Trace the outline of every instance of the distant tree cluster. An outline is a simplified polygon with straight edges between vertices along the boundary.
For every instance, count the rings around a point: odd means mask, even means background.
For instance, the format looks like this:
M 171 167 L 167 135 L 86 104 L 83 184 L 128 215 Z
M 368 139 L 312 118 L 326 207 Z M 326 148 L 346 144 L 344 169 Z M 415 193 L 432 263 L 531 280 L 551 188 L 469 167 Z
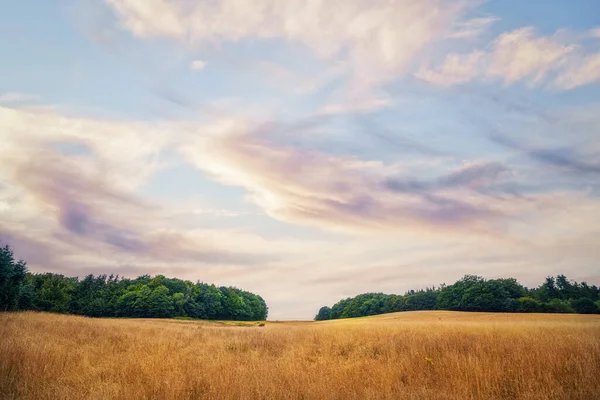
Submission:
M 267 318 L 268 308 L 264 300 L 258 295 L 232 287 L 218 287 L 199 282 L 195 283 L 160 275 L 153 277 L 146 275 L 133 279 L 120 278 L 112 275 L 87 276 L 82 280 L 52 273 L 34 274 L 28 272 L 25 262 L 15 260 L 13 252 L 8 245 L 0 249 L 0 311 L 32 310 L 83 315 L 93 317 L 135 317 L 158 318 L 185 317 L 197 319 L 246 320 L 263 320 Z
M 578 313 L 587 314 L 600 313 L 600 289 L 584 282 L 580 284 L 569 280 L 563 275 L 548 277 L 542 285 L 534 289 L 527 289 L 513 278 L 487 280 L 479 276 L 467 275 L 455 283 L 417 291 L 412 290 L 403 295 L 391 295 L 380 293 L 367 293 L 342 300 L 331 307 L 321 307 L 314 320 L 323 320 L 358 317 L 394 312 L 420 310 L 451 310 L 460 311 L 554 313 Z

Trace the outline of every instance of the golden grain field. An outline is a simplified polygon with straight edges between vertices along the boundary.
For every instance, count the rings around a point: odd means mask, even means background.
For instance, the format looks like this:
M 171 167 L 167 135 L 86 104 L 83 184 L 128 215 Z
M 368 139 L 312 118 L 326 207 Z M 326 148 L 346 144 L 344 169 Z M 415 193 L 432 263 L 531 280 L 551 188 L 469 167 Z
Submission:
M 532 314 L 503 314 L 436 312 L 407 312 L 359 319 L 317 322 L 267 322 L 264 327 L 195 321 L 99 319 L 26 312 L 0 314 L 0 398 L 6 399 L 474 399 L 600 399 L 600 316 Z

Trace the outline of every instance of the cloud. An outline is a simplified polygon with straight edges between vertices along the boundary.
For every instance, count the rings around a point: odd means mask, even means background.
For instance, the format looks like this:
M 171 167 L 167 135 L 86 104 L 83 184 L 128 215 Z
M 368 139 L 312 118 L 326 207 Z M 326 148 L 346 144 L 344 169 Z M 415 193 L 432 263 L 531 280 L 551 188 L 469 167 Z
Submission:
M 206 62 L 205 62 L 201 60 L 193 60 L 190 65 L 190 69 L 195 70 L 199 70 L 203 69 L 206 65 Z
M 427 0 L 416 2 L 409 0 L 336 0 L 321 2 L 262 0 L 251 2 L 241 2 L 233 0 L 222 0 L 207 2 L 198 2 L 151 0 L 141 2 L 133 0 L 104 0 L 115 12 L 124 27 L 139 38 L 166 37 L 190 44 L 207 45 L 223 42 L 233 42 L 251 37 L 258 40 L 279 39 L 305 46 L 324 59 L 344 59 L 350 61 L 355 78 L 368 84 L 385 80 L 387 75 L 405 72 L 418 54 L 430 44 L 453 37 L 471 37 L 491 23 L 491 18 L 470 19 L 466 15 L 481 2 L 477 0 Z
M 479 18 L 475 18 L 461 22 L 457 24 L 455 32 L 449 35 L 450 38 L 457 39 L 463 39 L 476 38 L 483 34 L 491 25 L 500 19 L 496 17 L 481 17 Z
M 467 163 L 439 180 L 442 187 L 468 187 L 473 188 L 490 186 L 497 181 L 500 175 L 508 170 L 506 167 L 500 163 L 496 162 L 490 162 L 486 163 L 482 162 L 473 162 Z
M 301 71 L 301 68 L 290 68 L 279 63 L 263 60 L 247 63 L 247 68 L 254 68 L 260 75 L 266 83 L 279 87 L 289 88 L 295 94 L 304 95 L 313 93 L 335 79 L 342 77 L 348 73 L 348 66 L 343 62 L 334 63 L 329 66 L 318 68 L 315 73 L 314 69 L 310 73 L 307 71 Z
M 310 146 L 313 130 L 327 134 L 334 116 L 314 116 L 291 123 L 210 116 L 210 122 L 139 122 L 68 117 L 58 114 L 0 108 L 0 134 L 4 141 L 0 151 L 0 215 L 0 240 L 14 245 L 18 256 L 27 260 L 33 271 L 51 271 L 73 275 L 102 272 L 133 276 L 145 273 L 158 273 L 240 287 L 262 294 L 271 306 L 271 318 L 311 318 L 321 305 L 335 302 L 342 297 L 372 290 L 400 293 L 411 288 L 452 281 L 469 272 L 491 276 L 516 276 L 536 285 L 546 274 L 573 271 L 573 278 L 593 275 L 598 253 L 594 240 L 599 228 L 591 216 L 598 214 L 600 202 L 589 191 L 572 189 L 557 182 L 541 191 L 527 189 L 527 199 L 512 194 L 504 187 L 532 181 L 527 168 L 542 169 L 535 163 L 525 168 L 511 157 L 495 159 L 489 156 L 462 162 L 430 152 L 426 146 L 408 142 L 404 150 L 401 135 L 383 132 L 396 142 L 397 162 L 385 162 L 375 158 L 344 155 L 338 147 L 316 150 Z M 218 182 L 245 189 L 247 200 L 259 206 L 266 214 L 247 214 L 225 204 L 196 204 L 195 199 L 163 205 L 154 203 L 144 191 L 144 184 L 167 163 L 161 155 L 174 150 Z M 597 109 L 561 111 L 556 132 L 544 131 L 543 141 L 551 134 L 565 142 L 584 131 L 593 141 L 598 119 Z M 579 151 L 567 155 L 586 166 L 596 165 L 592 157 L 582 157 Z M 403 158 L 409 152 L 418 154 L 420 163 L 410 163 Z M 211 216 L 223 217 L 218 225 L 207 222 Z M 514 149 L 538 149 L 519 142 Z M 589 182 L 594 171 L 588 171 L 581 180 Z M 571 132 L 568 139 L 558 133 Z M 305 134 L 298 143 L 298 132 Z M 372 123 L 374 132 L 382 130 Z
M 596 53 L 581 58 L 573 62 L 558 75 L 553 84 L 557 89 L 568 90 L 573 89 L 577 87 L 596 83 L 600 82 L 600 53 Z
M 242 216 L 250 214 L 246 212 L 234 211 L 223 209 L 211 209 L 213 208 L 205 209 L 197 208 L 192 210 L 192 213 L 195 214 L 208 215 L 220 217 L 235 217 Z
M 115 186 L 122 189 L 133 190 L 141 185 L 155 172 L 162 167 L 159 161 L 161 152 L 168 147 L 175 135 L 165 135 L 165 125 L 160 123 L 153 124 L 136 122 L 98 120 L 78 118 L 68 118 L 55 112 L 40 112 L 33 110 L 25 110 L 0 107 L 0 126 L 4 139 L 3 156 L 7 159 L 17 157 L 25 151 L 33 152 L 60 142 L 68 142 L 75 146 L 79 145 L 87 149 L 93 156 L 94 164 L 84 157 L 78 161 L 77 168 L 101 168 L 105 178 Z M 6 161 L 4 172 L 9 173 L 18 165 Z
M 466 83 L 476 79 L 487 81 L 501 80 L 506 86 L 523 80 L 530 86 L 536 86 L 546 82 L 550 74 L 560 70 L 565 66 L 569 56 L 577 49 L 577 45 L 570 45 L 562 44 L 558 34 L 549 37 L 536 35 L 534 28 L 530 27 L 524 27 L 510 32 L 502 33 L 491 44 L 489 50 L 477 50 L 465 54 L 453 53 L 447 55 L 440 68 L 436 69 L 423 68 L 414 76 L 437 85 L 448 86 Z
M 486 62 L 486 52 L 478 51 L 466 54 L 449 54 L 444 61 L 441 67 L 437 70 L 423 69 L 415 75 L 418 78 L 433 84 L 441 86 L 451 86 L 465 83 L 470 81 L 479 75 L 483 67 L 482 65 Z
M 490 136 L 493 141 L 504 146 L 520 151 L 538 162 L 554 167 L 557 169 L 581 175 L 596 174 L 600 173 L 600 162 L 594 160 L 590 161 L 586 160 L 586 156 L 580 152 L 577 152 L 574 147 L 550 148 L 552 147 L 541 148 L 526 144 L 521 141 L 515 140 L 504 135 L 494 134 Z
M 13 92 L 4 93 L 0 94 L 0 104 L 4 104 L 19 103 L 27 102 L 37 100 L 39 97 L 35 95 L 23 93 Z
M 600 27 L 597 28 L 593 29 L 592 29 L 588 31 L 589 36 L 595 38 L 600 38 Z
M 315 151 L 297 149 L 270 140 L 259 124 L 253 128 L 248 121 L 227 121 L 208 126 L 204 130 L 211 133 L 201 138 L 190 138 L 194 143 L 179 149 L 188 160 L 223 184 L 244 187 L 249 193 L 250 199 L 272 217 L 287 222 L 337 231 L 368 232 L 446 229 L 451 226 L 456 229 L 484 228 L 498 218 L 508 218 L 504 211 L 500 211 L 491 200 L 473 190 L 493 183 L 505 169 L 499 164 L 467 164 L 432 183 L 421 182 L 410 178 L 410 171 L 402 171 L 406 167 L 348 156 L 336 156 Z M 407 178 L 398 178 L 399 171 Z
M 170 143 L 159 139 L 164 135 L 175 137 L 177 123 L 156 131 L 149 124 L 120 121 L 101 121 L 66 117 L 62 115 L 0 108 L 0 131 L 4 144 L 0 151 L 0 202 L 6 209 L 0 222 L 0 237 L 16 245 L 21 257 L 29 260 L 36 269 L 64 270 L 65 266 L 79 265 L 89 271 L 102 272 L 117 265 L 128 265 L 166 271 L 175 264 L 191 273 L 201 266 L 228 265 L 249 266 L 278 259 L 276 253 L 264 254 L 242 244 L 234 245 L 238 237 L 242 236 L 246 242 L 251 242 L 248 237 L 233 232 L 218 237 L 213 230 L 189 229 L 176 224 L 176 210 L 166 209 L 138 195 L 139 188 L 158 168 L 160 161 L 154 158 Z M 86 151 L 65 151 L 54 144 L 66 142 L 84 145 Z M 30 253 L 38 247 L 51 249 L 55 256 L 45 259 Z
M 367 113 L 389 107 L 394 103 L 390 98 L 372 98 L 370 99 L 360 99 L 357 101 L 350 101 L 342 103 L 327 104 L 317 111 L 317 114 L 326 115 L 344 114 L 353 113 Z
M 500 163 L 496 162 L 468 162 L 444 175 L 443 175 L 434 180 L 420 180 L 412 178 L 391 178 L 385 181 L 385 186 L 394 191 L 402 193 L 420 193 L 432 198 L 432 192 L 437 190 L 458 189 L 473 189 L 471 190 L 490 188 L 500 181 L 501 175 L 508 172 L 508 169 Z
M 378 122 L 376 118 L 368 115 L 354 115 L 353 122 L 365 136 L 376 138 L 387 146 L 391 146 L 405 153 L 413 153 L 426 156 L 425 160 L 430 163 L 433 161 L 433 163 L 439 162 L 441 158 L 451 156 L 448 152 L 441 151 L 430 145 L 414 139 L 409 138 L 402 134 L 402 130 L 396 127 L 395 129 L 389 128 Z
M 495 41 L 491 65 L 487 73 L 490 78 L 498 78 L 503 80 L 506 85 L 528 78 L 528 84 L 533 85 L 539 84 L 549 72 L 558 67 L 566 60 L 566 56 L 575 49 L 575 45 L 564 45 L 558 42 L 556 38 L 536 36 L 533 28 L 526 27 L 499 36 Z
M 139 38 L 165 37 L 203 48 L 250 39 L 267 42 L 272 39 L 282 39 L 291 47 L 299 45 L 321 59 L 334 64 L 307 75 L 266 59 L 255 63 L 268 82 L 289 88 L 295 93 L 308 94 L 334 81 L 345 85 L 341 99 L 333 99 L 323 106 L 324 112 L 343 113 L 354 110 L 362 112 L 385 107 L 391 101 L 372 93 L 384 84 L 410 75 L 439 86 L 462 85 L 473 81 L 494 82 L 511 85 L 521 82 L 530 87 L 547 86 L 562 91 L 597 82 L 600 78 L 597 55 L 590 55 L 580 36 L 572 44 L 564 30 L 549 36 L 539 35 L 531 25 L 500 34 L 483 48 L 464 53 L 453 52 L 459 45 L 485 36 L 489 27 L 500 19 L 494 16 L 471 16 L 480 4 L 480 0 L 427 0 L 415 3 L 409 0 L 357 0 L 308 3 L 298 0 L 281 3 L 276 0 L 241 3 L 234 0 L 221 0 L 210 2 L 151 0 L 141 3 L 134 0 L 105 0 L 123 27 Z M 445 55 L 437 67 L 426 67 L 434 62 L 436 53 Z M 205 61 L 197 60 L 190 65 L 191 69 L 203 68 Z M 593 37 L 596 33 L 592 28 L 587 35 Z
M 563 96 L 550 91 L 532 99 L 522 89 L 541 88 L 567 90 L 597 83 L 597 28 L 576 34 L 561 30 L 549 35 L 528 26 L 501 32 L 496 16 L 486 16 L 482 0 L 382 0 L 280 1 L 104 0 L 108 6 L 84 5 L 74 17 L 94 42 L 139 72 L 141 87 L 149 83 L 149 105 L 140 97 L 139 111 L 149 106 L 152 120 L 86 118 L 75 115 L 86 107 L 83 97 L 77 108 L 26 105 L 36 98 L 13 92 L 1 96 L 0 121 L 0 241 L 13 244 L 17 255 L 27 260 L 32 270 L 80 275 L 105 272 L 131 276 L 156 273 L 241 287 L 263 295 L 270 305 L 272 318 L 311 318 L 321 306 L 364 291 L 397 292 L 458 279 L 463 273 L 518 277 L 528 284 L 539 284 L 547 274 L 570 272 L 570 278 L 597 277 L 600 195 L 600 154 L 598 106 L 588 105 L 590 90 Z M 179 70 L 197 71 L 211 66 L 217 92 L 197 90 L 195 77 Z M 439 86 L 456 87 L 446 96 L 414 82 L 413 75 Z M 490 140 L 488 132 L 503 132 Z

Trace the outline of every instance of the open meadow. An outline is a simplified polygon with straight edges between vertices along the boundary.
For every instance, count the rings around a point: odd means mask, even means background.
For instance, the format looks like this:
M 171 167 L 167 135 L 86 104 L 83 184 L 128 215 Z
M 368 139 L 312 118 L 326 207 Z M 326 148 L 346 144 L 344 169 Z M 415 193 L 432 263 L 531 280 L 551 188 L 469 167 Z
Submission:
M 263 328 L 252 322 L 246 323 L 137 319 L 100 319 L 29 312 L 0 314 L 0 398 L 6 399 L 425 399 L 598 399 L 600 387 L 600 315 L 458 313 L 430 311 L 397 313 L 357 319 L 316 322 L 267 322 Z

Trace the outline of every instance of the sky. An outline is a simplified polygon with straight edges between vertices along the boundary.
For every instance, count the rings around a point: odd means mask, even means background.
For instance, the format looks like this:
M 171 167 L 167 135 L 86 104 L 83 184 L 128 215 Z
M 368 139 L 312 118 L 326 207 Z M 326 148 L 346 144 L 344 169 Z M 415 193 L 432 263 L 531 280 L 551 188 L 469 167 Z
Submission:
M 538 286 L 547 275 L 565 274 L 575 280 L 600 285 L 600 17 L 597 0 L 554 1 L 478 0 L 29 0 L 3 3 L 0 24 L 0 241 L 11 245 L 33 272 L 53 272 L 73 276 L 104 273 L 131 277 L 156 274 L 241 288 L 261 295 L 269 305 L 269 319 L 312 319 L 320 307 L 365 292 L 398 293 L 454 281 L 469 273 L 491 278 L 515 277 L 528 286 Z

